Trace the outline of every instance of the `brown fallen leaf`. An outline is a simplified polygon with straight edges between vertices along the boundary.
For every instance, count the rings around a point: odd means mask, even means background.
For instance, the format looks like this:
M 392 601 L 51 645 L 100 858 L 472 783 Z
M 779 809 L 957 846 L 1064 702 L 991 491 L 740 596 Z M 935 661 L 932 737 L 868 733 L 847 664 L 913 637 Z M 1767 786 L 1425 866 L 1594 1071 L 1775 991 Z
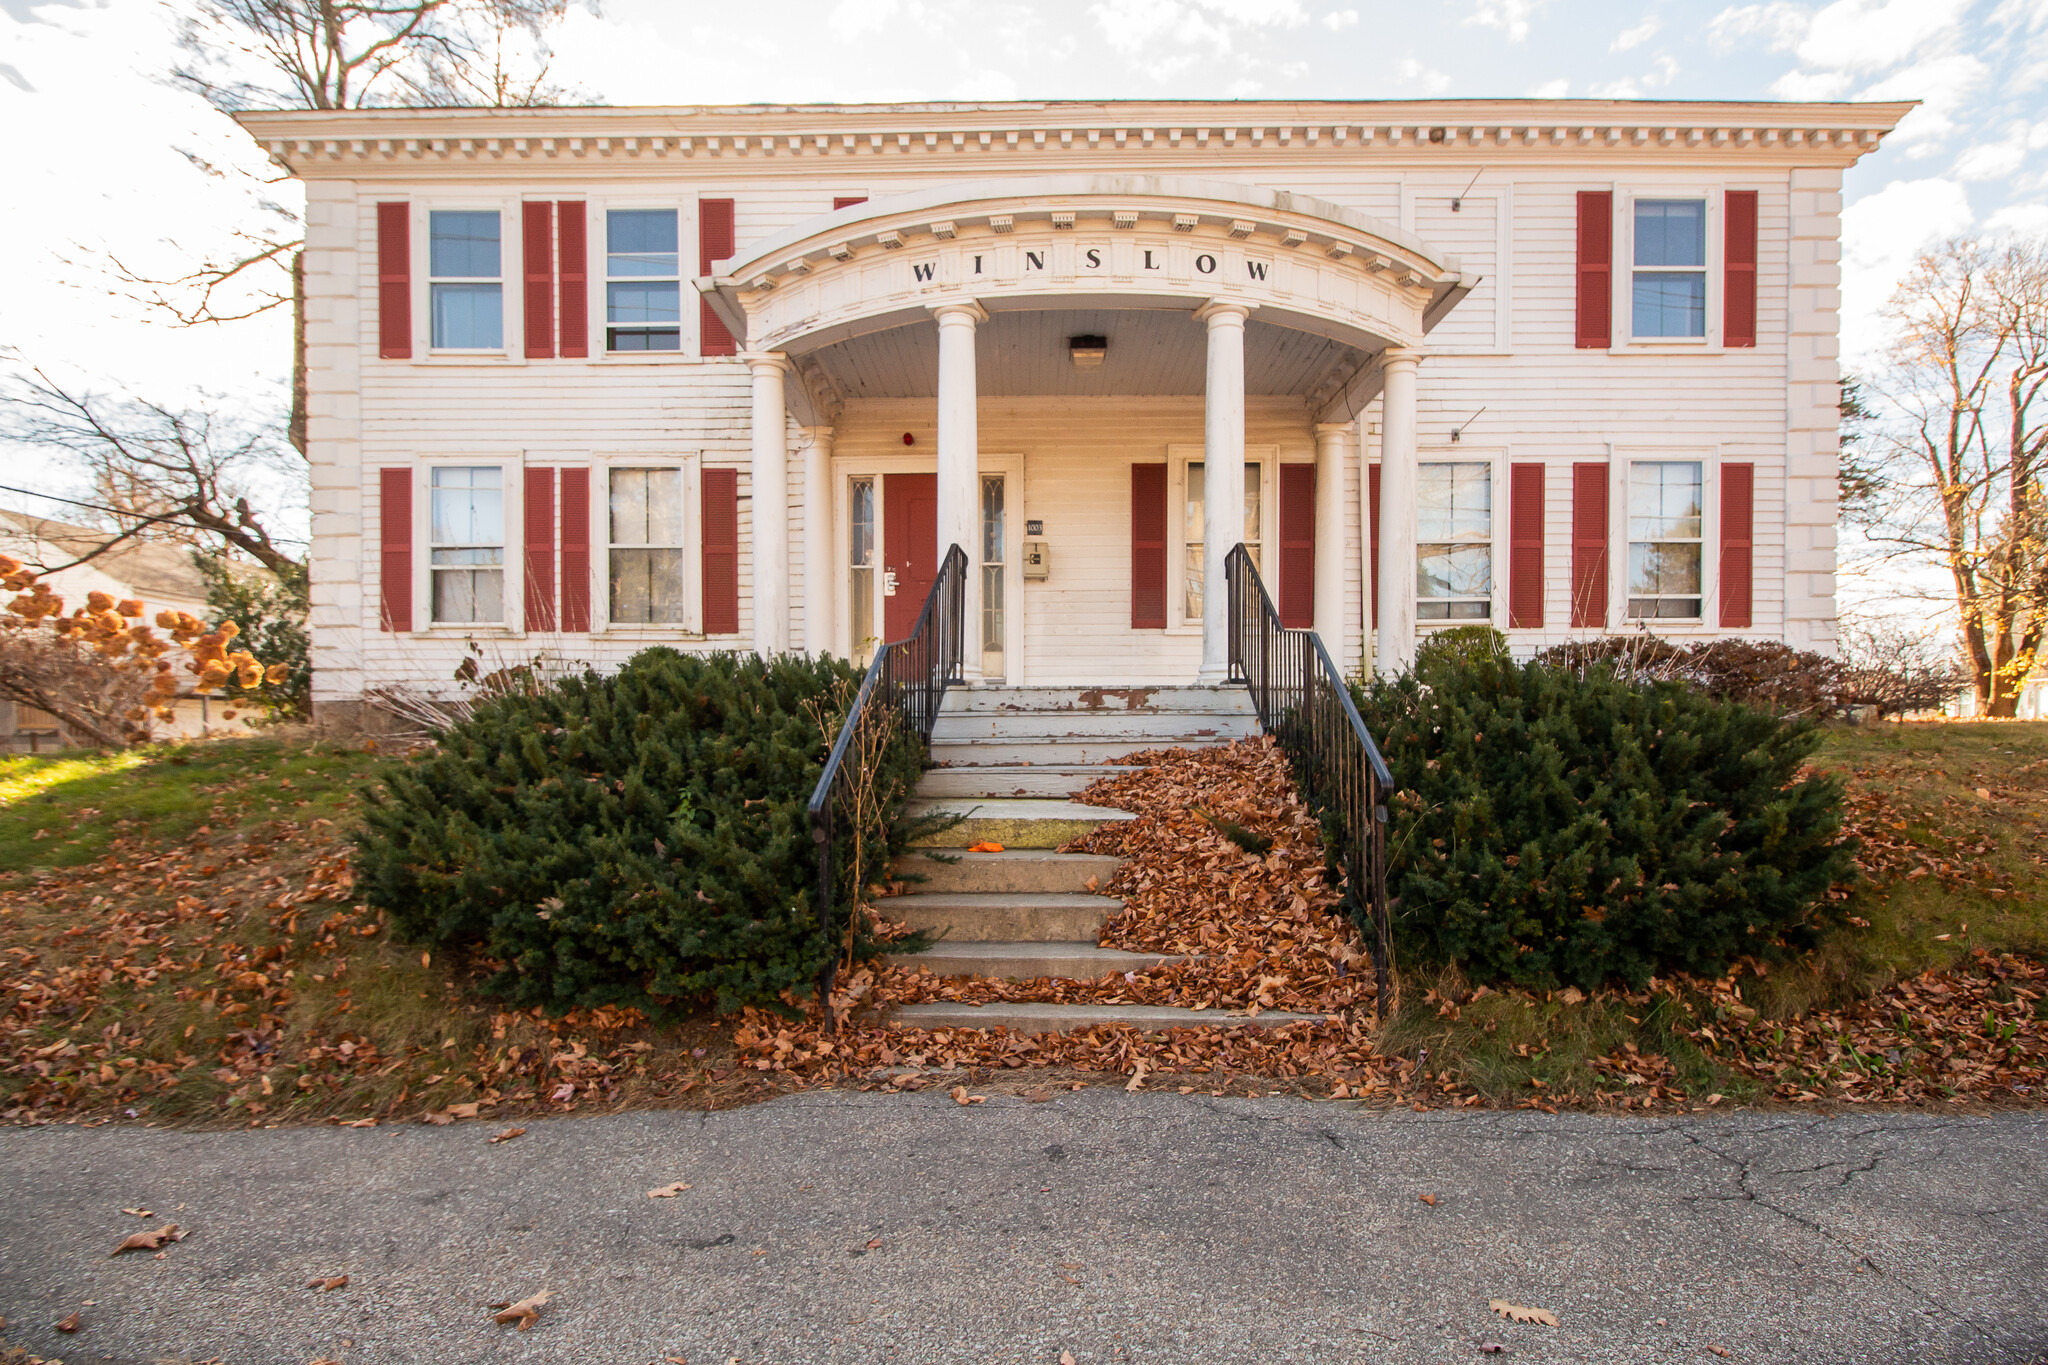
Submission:
M 345 1275 L 326 1277 L 315 1277 L 308 1280 L 305 1287 L 309 1289 L 317 1288 L 324 1292 L 330 1292 L 347 1286 L 350 1282 L 350 1277 Z
M 985 841 L 971 845 L 967 851 L 975 853 L 996 853 L 1006 851 L 1003 844 L 990 841 Z
M 132 1234 L 123 1240 L 109 1256 L 117 1256 L 127 1251 L 142 1250 L 155 1251 L 167 1244 L 181 1240 L 190 1234 L 180 1231 L 178 1224 L 172 1223 L 155 1230 Z
M 54 1324 L 55 1329 L 60 1332 L 68 1334 L 75 1333 L 80 1329 L 81 1324 L 79 1311 L 74 1311 L 70 1315 Z
M 347 1123 L 341 1126 L 360 1129 L 365 1128 L 375 1128 L 378 1124 L 378 1120 L 375 1116 Z
M 1501 1299 L 1489 1300 L 1489 1308 L 1503 1318 L 1519 1323 L 1532 1323 L 1556 1327 L 1560 1324 L 1555 1315 L 1545 1309 L 1520 1306 Z
M 962 1106 L 984 1103 L 987 1097 L 983 1096 L 970 1094 L 964 1084 L 952 1088 L 950 1094 L 955 1103 Z
M 689 1184 L 678 1181 L 664 1186 L 650 1189 L 645 1193 L 648 1199 L 672 1198 L 693 1187 Z
M 144 1218 L 154 1217 L 153 1211 L 138 1207 L 121 1208 L 121 1213 Z
M 1136 1066 L 1129 1080 L 1124 1088 L 1128 1092 L 1135 1092 L 1141 1089 L 1148 1070 L 1146 1063 L 1141 1060 Z
M 448 1105 L 446 1112 L 452 1117 L 459 1119 L 472 1119 L 478 1117 L 479 1104 L 474 1102 Z
M 551 1298 L 551 1291 L 543 1290 L 527 1298 L 513 1303 L 502 1303 L 490 1305 L 501 1310 L 494 1315 L 493 1322 L 501 1325 L 516 1323 L 521 1332 L 528 1330 L 537 1319 L 541 1308 Z
M 454 1122 L 454 1118 L 445 1111 L 428 1111 L 421 1116 L 426 1123 L 436 1126 L 445 1126 Z
M 523 1127 L 511 1127 L 488 1139 L 488 1143 L 493 1145 L 509 1141 L 526 1133 L 527 1129 Z
M 1730 1357 L 1732 1353 L 1729 1349 L 1716 1345 L 1708 1345 L 1706 1348 L 1709 1352 L 1719 1357 L 1725 1358 Z
M 1067 1350 L 1062 1350 L 1060 1358 L 1059 1365 L 1076 1365 L 1075 1359 L 1071 1352 Z
M 1028 1091 L 1025 1097 L 1029 1103 L 1041 1103 L 1050 1101 L 1053 1097 L 1051 1090 L 1043 1085 Z
M 1424 1193 L 1418 1196 L 1419 1200 L 1426 1205 L 1434 1207 L 1438 1201 L 1436 1195 Z

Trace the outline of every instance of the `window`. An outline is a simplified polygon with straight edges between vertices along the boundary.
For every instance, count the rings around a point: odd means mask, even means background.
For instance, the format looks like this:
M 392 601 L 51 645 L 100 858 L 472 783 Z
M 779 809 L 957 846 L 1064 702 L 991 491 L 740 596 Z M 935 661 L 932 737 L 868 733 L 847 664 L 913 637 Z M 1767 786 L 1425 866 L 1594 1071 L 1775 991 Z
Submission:
M 683 624 L 683 492 L 681 470 L 667 469 L 613 469 L 610 474 L 609 503 L 609 620 L 615 624 Z
M 1191 624 L 1201 621 L 1203 611 L 1205 496 L 1205 465 L 1196 460 L 1186 466 L 1184 528 L 1185 558 L 1184 621 Z M 1262 465 L 1248 461 L 1244 468 L 1245 478 L 1243 540 L 1255 568 L 1262 568 L 1260 549 Z
M 433 211 L 430 215 L 430 282 L 431 346 L 437 349 L 472 350 L 502 350 L 504 346 L 500 216 L 496 211 Z
M 871 659 L 875 645 L 874 612 L 875 485 L 874 478 L 857 478 L 851 483 L 850 567 L 849 592 L 851 611 L 851 650 L 856 661 L 864 667 Z
M 981 595 L 983 672 L 986 677 L 1003 677 L 1005 553 L 1005 481 L 1001 475 L 982 478 L 981 493 Z
M 1703 466 L 1698 462 L 1635 461 L 1628 466 L 1629 597 L 1627 615 L 1633 619 L 1700 620 L 1702 613 L 1703 540 Z
M 1634 204 L 1634 257 L 1632 335 L 1637 338 L 1704 337 L 1706 333 L 1705 202 L 1700 200 L 1638 200 Z
M 607 214 L 607 348 L 612 351 L 674 351 L 680 347 L 680 296 L 677 213 L 673 210 L 619 210 Z
M 1428 462 L 1418 465 L 1417 575 L 1419 621 L 1483 621 L 1491 618 L 1492 466 L 1483 462 Z
M 504 530 L 502 469 L 495 467 L 434 467 L 430 475 L 430 559 L 432 620 L 437 623 L 498 623 L 503 621 Z

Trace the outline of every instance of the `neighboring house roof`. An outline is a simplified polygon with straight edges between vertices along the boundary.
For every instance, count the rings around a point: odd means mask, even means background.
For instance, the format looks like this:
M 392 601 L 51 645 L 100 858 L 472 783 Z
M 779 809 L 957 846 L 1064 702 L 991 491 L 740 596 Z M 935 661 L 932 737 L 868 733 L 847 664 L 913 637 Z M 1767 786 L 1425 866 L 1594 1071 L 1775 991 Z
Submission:
M 90 560 L 83 568 L 90 568 L 125 589 L 125 595 L 142 598 L 153 610 L 204 603 L 207 583 L 193 563 L 189 546 L 159 541 L 128 540 Z M 55 554 L 37 552 L 22 558 L 60 563 L 72 561 L 106 543 L 111 537 L 108 531 L 71 524 L 0 508 L 0 546 L 25 543 L 54 550 Z M 81 589 L 63 580 L 70 576 L 69 572 L 57 574 L 52 583 L 59 591 Z

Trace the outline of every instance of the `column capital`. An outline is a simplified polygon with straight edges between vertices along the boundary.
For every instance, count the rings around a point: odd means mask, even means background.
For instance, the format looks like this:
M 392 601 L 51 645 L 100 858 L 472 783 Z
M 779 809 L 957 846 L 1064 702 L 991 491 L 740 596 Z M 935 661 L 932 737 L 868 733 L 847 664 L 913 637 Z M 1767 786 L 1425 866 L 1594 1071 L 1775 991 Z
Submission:
M 1428 352 L 1422 347 L 1400 347 L 1390 346 L 1383 349 L 1380 356 L 1383 367 L 1391 368 L 1397 365 L 1412 369 L 1428 356 Z
M 928 310 L 942 326 L 950 321 L 957 323 L 964 321 L 972 325 L 988 322 L 988 313 L 976 300 L 966 300 L 935 305 Z
M 1312 429 L 1317 439 L 1335 439 L 1340 440 L 1355 436 L 1358 423 L 1354 420 L 1340 423 L 1315 423 Z
M 787 373 L 793 371 L 793 364 L 785 353 L 772 351 L 742 351 L 736 357 L 746 363 L 750 368 L 758 371 L 765 368 L 771 368 Z
M 1210 299 L 1195 309 L 1193 316 L 1198 321 L 1212 326 L 1237 324 L 1241 326 L 1257 305 L 1234 300 L 1220 299 Z

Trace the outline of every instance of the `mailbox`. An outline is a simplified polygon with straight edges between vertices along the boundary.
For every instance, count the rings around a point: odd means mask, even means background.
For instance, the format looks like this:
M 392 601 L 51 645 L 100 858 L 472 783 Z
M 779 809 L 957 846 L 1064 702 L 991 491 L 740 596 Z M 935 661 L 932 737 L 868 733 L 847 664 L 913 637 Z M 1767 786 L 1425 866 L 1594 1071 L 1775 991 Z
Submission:
M 1026 538 L 1023 542 L 1023 579 L 1028 580 L 1046 580 L 1049 576 L 1049 555 L 1047 541 L 1041 538 Z

